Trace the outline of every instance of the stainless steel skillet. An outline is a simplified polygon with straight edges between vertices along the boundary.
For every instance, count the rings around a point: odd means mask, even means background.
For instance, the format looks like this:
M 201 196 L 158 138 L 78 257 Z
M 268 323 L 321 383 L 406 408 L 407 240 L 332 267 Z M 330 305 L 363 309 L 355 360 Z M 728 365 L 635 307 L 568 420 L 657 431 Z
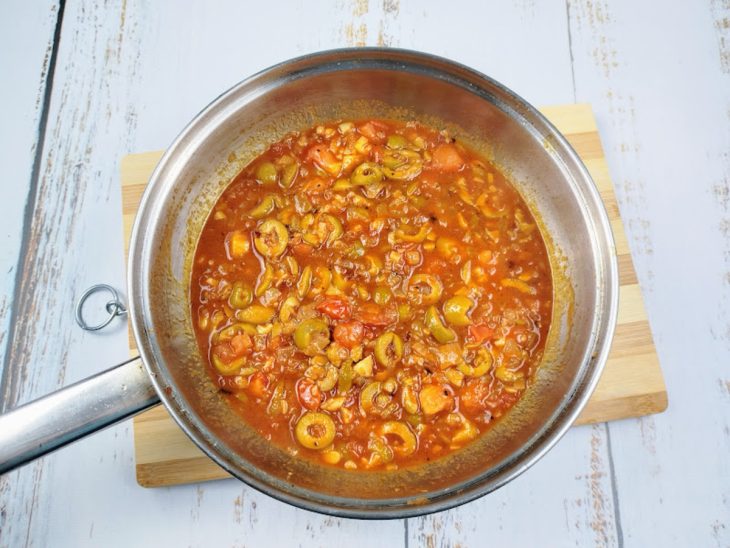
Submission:
M 550 449 L 572 424 L 594 389 L 606 359 L 616 322 L 618 281 L 615 251 L 608 218 L 587 170 L 564 138 L 534 107 L 494 80 L 448 60 L 410 51 L 387 49 L 350 49 L 323 52 L 288 61 L 248 78 L 215 100 L 186 127 L 164 155 L 151 178 L 140 207 L 132 236 L 128 273 L 131 321 L 140 357 L 0 417 L 0 472 L 4 472 L 162 401 L 182 429 L 208 455 L 237 478 L 278 499 L 316 511 L 349 517 L 394 518 L 428 513 L 461 504 L 496 489 L 527 469 Z M 212 205 L 235 173 L 281 135 L 325 120 L 367 117 L 418 119 L 430 125 L 445 126 L 504 170 L 531 206 L 548 241 L 555 285 L 553 321 L 544 359 L 532 387 L 515 407 L 478 441 L 454 455 L 417 468 L 388 472 L 352 472 L 335 470 L 294 458 L 263 440 L 228 407 L 205 372 L 194 337 L 189 302 L 190 265 L 198 235 Z

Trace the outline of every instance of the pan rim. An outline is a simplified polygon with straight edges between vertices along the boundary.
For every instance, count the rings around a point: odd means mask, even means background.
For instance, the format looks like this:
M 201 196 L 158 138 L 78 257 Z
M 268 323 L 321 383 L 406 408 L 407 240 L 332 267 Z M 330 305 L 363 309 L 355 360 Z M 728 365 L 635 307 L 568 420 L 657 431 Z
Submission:
M 131 235 L 128 280 L 132 329 L 143 361 L 161 401 L 181 428 L 206 454 L 235 477 L 265 494 L 298 507 L 340 517 L 375 519 L 394 519 L 417 516 L 449 509 L 480 497 L 502 486 L 527 470 L 551 449 L 572 425 L 593 392 L 605 365 L 615 329 L 618 311 L 618 269 L 613 236 L 605 207 L 586 167 L 562 134 L 536 109 L 515 93 L 489 77 L 465 66 L 441 57 L 413 51 L 388 48 L 349 48 L 323 51 L 299 57 L 270 67 L 240 82 L 212 101 L 187 125 L 168 148 L 151 177 L 141 202 Z M 490 479 L 482 475 L 430 494 L 426 502 L 414 504 L 413 500 L 423 501 L 424 495 L 387 499 L 355 499 L 334 497 L 288 484 L 266 475 L 270 481 L 264 481 L 251 471 L 234 466 L 210 440 L 201 426 L 185 409 L 177 394 L 170 392 L 170 378 L 165 365 L 160 363 L 160 356 L 146 322 L 151 314 L 146 290 L 153 247 L 144 237 L 159 218 L 163 200 L 158 198 L 167 181 L 166 173 L 174 167 L 185 148 L 194 146 L 196 133 L 214 123 L 228 101 L 257 88 L 266 88 L 282 79 L 304 77 L 311 71 L 351 69 L 371 68 L 424 71 L 478 95 L 494 97 L 491 88 L 510 100 L 511 104 L 502 103 L 499 107 L 515 113 L 517 108 L 553 140 L 583 185 L 580 189 L 583 199 L 591 203 L 594 213 L 588 216 L 595 227 L 591 236 L 597 249 L 606 248 L 602 258 L 604 262 L 596 272 L 601 275 L 596 301 L 604 305 L 585 353 L 590 359 L 581 366 L 581 371 L 587 371 L 584 381 L 561 406 L 559 412 L 548 418 L 536 438 L 531 440 L 497 469 L 490 471 Z

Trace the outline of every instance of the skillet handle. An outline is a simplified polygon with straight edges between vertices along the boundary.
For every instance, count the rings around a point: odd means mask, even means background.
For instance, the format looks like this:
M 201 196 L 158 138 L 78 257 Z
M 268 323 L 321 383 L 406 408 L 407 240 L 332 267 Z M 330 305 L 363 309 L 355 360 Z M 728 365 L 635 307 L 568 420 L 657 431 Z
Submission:
M 134 415 L 160 402 L 141 359 L 137 357 L 96 375 L 19 407 L 0 416 L 0 474 L 5 473 L 88 435 Z

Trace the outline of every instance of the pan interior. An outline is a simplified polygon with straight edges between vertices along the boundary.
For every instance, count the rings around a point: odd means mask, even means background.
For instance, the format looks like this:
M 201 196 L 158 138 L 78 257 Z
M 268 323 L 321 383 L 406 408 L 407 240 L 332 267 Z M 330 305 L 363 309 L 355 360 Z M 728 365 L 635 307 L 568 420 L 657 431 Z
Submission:
M 397 517 L 454 505 L 496 488 L 528 466 L 565 431 L 582 407 L 598 377 L 612 327 L 612 247 L 602 206 L 582 165 L 551 126 L 534 110 L 498 84 L 446 61 L 418 55 L 374 50 L 364 56 L 334 52 L 281 65 L 244 82 L 221 97 L 188 126 L 162 160 L 151 181 L 136 224 L 130 266 L 133 322 L 138 344 L 164 402 L 187 433 L 220 464 L 236 476 L 274 496 L 313 509 L 344 515 Z M 497 165 L 531 205 L 549 249 L 555 287 L 553 320 L 544 358 L 532 386 L 510 412 L 478 440 L 455 454 L 420 467 L 386 472 L 353 472 L 326 467 L 293 457 L 266 441 L 237 415 L 221 397 L 206 372 L 195 340 L 190 312 L 190 269 L 199 233 L 214 203 L 237 172 L 284 134 L 330 120 L 372 117 L 419 121 L 434 127 L 444 127 Z

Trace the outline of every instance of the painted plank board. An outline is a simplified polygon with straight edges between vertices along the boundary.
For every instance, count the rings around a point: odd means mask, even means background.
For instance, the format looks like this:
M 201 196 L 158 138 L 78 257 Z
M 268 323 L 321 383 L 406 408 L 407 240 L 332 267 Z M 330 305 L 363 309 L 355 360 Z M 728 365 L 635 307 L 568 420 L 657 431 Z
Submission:
M 22 376 L 6 359 L 12 340 L 11 322 L 18 317 L 16 283 L 24 252 L 23 235 L 29 227 L 26 213 L 32 210 L 36 199 L 37 179 L 34 168 L 38 157 L 47 96 L 46 91 L 52 69 L 54 35 L 59 15 L 59 3 L 52 0 L 29 3 L 17 0 L 4 3 L 0 17 L 0 72 L 3 76 L 3 83 L 0 87 L 0 104 L 4 106 L 0 131 L 0 163 L 3 167 L 2 198 L 0 202 L 0 370 L 2 381 L 0 387 L 0 410 L 7 409 L 15 404 Z M 18 473 L 0 477 L 0 544 L 23 544 L 31 540 L 26 527 L 28 506 L 41 504 L 37 485 L 42 471 L 38 465 Z
M 291 509 L 230 480 L 152 490 L 139 489 L 133 476 L 132 432 L 127 423 L 45 459 L 42 468 L 29 468 L 8 476 L 0 493 L 0 545 L 123 546 L 142 543 L 163 546 L 334 544 L 365 545 L 636 545 L 728 545 L 730 482 L 727 468 L 730 392 L 726 364 L 728 352 L 728 244 L 727 135 L 727 4 L 716 0 L 666 5 L 655 3 L 521 0 L 513 3 L 464 3 L 339 0 L 334 3 L 258 3 L 256 9 L 232 0 L 181 5 L 171 0 L 149 3 L 115 0 L 102 5 L 89 1 L 67 0 L 58 65 L 59 78 L 48 121 L 63 120 L 61 133 L 49 139 L 57 160 L 69 150 L 83 161 L 76 175 L 44 190 L 54 196 L 91 174 L 93 183 L 75 189 L 80 208 L 69 207 L 69 201 L 45 199 L 59 211 L 38 238 L 70 252 L 55 259 L 64 265 L 34 287 L 39 307 L 23 306 L 17 311 L 23 317 L 51 314 L 39 331 L 54 340 L 22 345 L 30 372 L 19 402 L 125 357 L 126 330 L 122 329 L 94 337 L 75 334 L 70 304 L 57 290 L 78 277 L 77 289 L 101 280 L 123 287 L 117 172 L 119 158 L 128 151 L 161 149 L 207 100 L 250 73 L 288 57 L 330 47 L 362 44 L 410 47 L 452 57 L 503 81 L 535 104 L 587 101 L 595 108 L 628 235 L 623 249 L 634 253 L 636 273 L 646 299 L 652 330 L 673 397 L 669 411 L 659 417 L 571 429 L 557 448 L 520 479 L 487 498 L 446 513 L 405 522 L 367 523 L 335 520 Z M 0 7 L 0 23 L 21 27 L 20 2 L 10 1 Z M 39 45 L 7 50 L 27 65 L 38 64 L 33 52 L 44 51 L 48 40 Z M 3 122 L 22 109 L 31 92 L 12 95 Z M 4 172 L 28 173 L 23 153 L 8 158 Z M 80 242 L 79 233 L 91 232 L 107 246 Z M 0 206 L 4 221 L 13 211 L 7 191 Z
M 667 395 L 638 284 L 629 283 L 621 287 L 617 332 L 605 370 L 593 396 L 576 424 L 599 422 L 660 412 L 667 407 Z M 135 418 L 135 447 L 137 480 L 142 485 L 148 487 L 195 482 L 228 477 L 227 473 L 208 460 L 187 438 L 163 409 L 154 409 Z M 612 184 L 606 169 L 596 125 L 589 104 L 547 108 L 550 118 L 572 143 L 581 157 L 590 160 L 589 168 L 600 192 L 609 205 L 609 213 L 616 234 L 622 240 L 624 232 L 617 207 L 610 207 L 615 201 Z M 121 160 L 121 189 L 125 240 L 129 240 L 134 217 L 146 183 L 162 152 L 129 155 Z M 633 268 L 630 253 L 620 254 L 623 279 L 631 278 Z M 135 354 L 134 341 L 130 335 L 130 350 Z M 564 128 L 581 131 L 574 134 Z
M 617 529 L 614 510 L 609 440 L 605 426 L 572 428 L 555 450 L 522 478 L 499 491 L 464 508 L 408 521 L 407 539 L 410 545 L 442 546 L 525 545 L 616 545 Z M 562 2 L 537 2 L 528 0 L 514 3 L 485 3 L 465 5 L 431 2 L 423 11 L 425 22 L 419 20 L 417 3 L 401 3 L 400 10 L 384 21 L 387 28 L 395 29 L 390 45 L 416 48 L 443 54 L 466 63 L 502 81 L 534 104 L 557 104 L 575 102 L 566 4 Z M 628 247 L 618 240 L 619 253 L 628 253 Z M 478 31 L 470 32 L 468 21 L 477 23 Z M 529 526 L 525 526 L 524 516 L 531 516 Z
M 68 1 L 65 10 L 39 184 L 39 199 L 31 215 L 30 246 L 22 264 L 26 282 L 19 292 L 18 332 L 24 334 L 8 348 L 13 369 L 24 374 L 15 405 L 121 361 L 126 353 L 126 331 L 121 321 L 111 330 L 95 335 L 82 333 L 73 322 L 73 308 L 76 298 L 90 284 L 105 281 L 121 289 L 125 286 L 119 211 L 118 170 L 120 157 L 129 150 L 140 149 L 148 139 L 156 148 L 168 143 L 205 100 L 246 75 L 283 58 L 315 48 L 316 32 L 302 46 L 289 39 L 257 56 L 244 55 L 231 62 L 231 56 L 214 54 L 241 50 L 241 22 L 246 20 L 250 10 L 236 2 L 220 2 L 216 11 L 206 4 L 182 11 L 176 2 L 161 3 L 113 2 L 102 5 L 93 1 Z M 284 505 L 239 484 L 179 488 L 146 495 L 135 482 L 133 472 L 131 426 L 130 421 L 85 440 L 4 478 L 6 485 L 18 486 L 2 493 L 1 507 L 14 523 L 1 531 L 0 545 L 125 546 L 146 538 L 157 544 L 285 544 L 295 538 L 308 545 L 318 545 L 321 538 L 358 547 L 394 539 L 403 544 L 403 522 L 384 522 L 374 534 L 362 523 L 324 518 Z M 327 45 L 337 45 L 344 22 L 352 17 L 349 8 L 334 18 L 325 4 L 318 9 L 302 5 L 282 19 L 280 7 L 272 3 L 258 11 L 251 27 L 259 30 L 245 35 L 250 50 L 267 40 L 267 21 L 280 20 L 292 38 L 299 27 L 302 11 L 329 22 L 322 30 L 334 37 Z M 159 528 L 161 514 L 186 526 Z M 171 90 L 186 89 L 177 101 L 169 101 Z M 115 190 L 110 193 L 109 182 L 114 180 Z M 290 528 L 276 527 L 283 520 Z
M 34 165 L 38 151 L 46 92 L 53 50 L 53 43 L 59 8 L 56 1 L 29 3 L 15 0 L 5 7 L 13 12 L 13 17 L 0 17 L 0 72 L 7 78 L 6 85 L 0 86 L 0 104 L 7 105 L 0 128 L 0 164 L 6 167 L 3 185 L 3 199 L 0 203 L 0 295 L 0 356 L 5 357 L 12 313 L 12 303 L 15 290 L 17 268 L 22 246 L 26 207 L 31 210 L 35 199 Z M 3 386 L 2 408 L 7 408 L 9 395 Z
M 730 546 L 730 371 L 727 364 L 730 347 L 730 245 L 728 195 L 730 134 L 728 115 L 730 111 L 730 7 L 727 2 L 672 3 L 672 9 L 659 9 L 651 3 L 569 1 L 569 9 L 577 100 L 591 101 L 597 115 L 637 271 L 672 400 L 668 412 L 662 415 L 610 424 L 620 542 L 637 546 Z
M 473 4 L 462 9 L 474 17 L 463 17 L 450 26 L 441 26 L 436 34 L 421 33 L 420 25 L 423 18 L 443 19 L 443 4 L 435 2 L 422 3 L 423 13 L 408 13 L 406 9 L 421 10 L 410 5 L 402 9 L 397 2 L 388 2 L 379 22 L 378 42 L 371 41 L 373 22 L 369 13 L 363 18 L 353 18 L 354 23 L 345 26 L 351 30 L 353 26 L 361 37 L 362 29 L 371 28 L 366 44 L 383 43 L 426 49 L 463 60 L 464 51 L 473 52 L 478 61 L 472 65 L 489 73 L 491 68 L 501 67 L 501 79 L 510 72 L 518 79 L 523 78 L 520 88 L 534 102 L 565 101 L 573 99 L 569 80 L 561 76 L 569 73 L 570 65 L 554 55 L 556 47 L 567 51 L 568 36 L 564 31 L 564 6 L 560 4 L 534 6 L 530 3 L 522 3 L 516 6 Z M 534 493 L 529 506 L 525 505 L 524 493 L 516 491 L 504 491 L 498 495 L 501 506 L 533 508 L 541 526 L 532 538 L 570 539 L 570 543 L 589 544 L 614 528 L 611 488 L 605 451 L 594 451 L 606 447 L 605 432 L 600 429 L 591 430 L 577 429 L 569 434 L 571 461 L 556 459 L 542 471 L 542 478 L 559 479 L 564 488 L 555 491 Z M 504 44 L 511 44 L 514 34 L 519 32 L 525 55 L 521 59 L 530 62 L 532 55 L 545 56 L 546 71 L 561 77 L 531 80 L 526 72 L 514 69 L 517 58 L 505 51 Z M 511 543 L 510 520 L 503 520 L 504 527 L 490 532 L 489 539 Z M 458 539 L 451 529 L 441 528 L 430 537 L 437 543 L 449 544 L 449 539 Z M 466 520 L 478 515 L 483 515 L 481 506 L 474 504 L 455 512 Z M 466 47 L 449 49 L 448 44 L 465 36 L 472 37 Z M 495 18 L 512 18 L 513 24 L 502 27 L 487 24 Z M 411 532 L 417 525 L 428 527 L 431 517 L 416 521 L 409 520 Z M 575 470 L 591 470 L 592 480 L 588 480 L 589 473 L 575 475 Z M 406 542 L 415 542 L 406 530 Z M 371 4 L 371 11 L 377 11 L 379 6 Z M 487 25 L 490 32 L 481 32 Z M 597 513 L 590 508 L 599 508 Z M 454 30 L 444 32 L 447 27 Z
M 67 3 L 60 24 L 61 39 L 54 44 L 57 56 L 37 184 L 37 198 L 28 218 L 26 251 L 20 264 L 21 282 L 15 295 L 18 312 L 14 328 L 17 335 L 8 347 L 6 357 L 14 376 L 8 404 L 14 406 L 104 369 L 124 356 L 123 333 L 121 321 L 101 337 L 88 336 L 76 327 L 72 316 L 76 299 L 86 286 L 102 280 L 123 288 L 123 262 L 111 255 L 123 245 L 119 233 L 104 229 L 105 208 L 118 206 L 118 196 L 109 192 L 109 176 L 116 172 L 116 158 L 127 146 L 135 124 L 134 101 L 117 90 L 128 81 L 134 82 L 135 58 L 125 56 L 124 44 L 138 41 L 137 29 L 131 24 L 124 39 L 119 34 L 126 24 L 124 10 Z M 120 425 L 4 477 L 3 505 L 10 526 L 2 528 L 1 543 L 14 546 L 58 544 L 64 535 L 56 535 L 53 523 L 66 527 L 83 529 L 82 538 L 88 536 L 94 496 L 89 499 L 80 495 L 92 485 L 104 486 L 106 477 L 121 473 L 131 453 L 121 440 L 131 443 L 129 425 Z M 53 515 L 58 493 L 76 494 L 60 513 Z M 70 520 L 68 510 L 72 507 L 79 520 Z
M 137 142 L 136 150 L 163 146 L 207 98 L 258 68 L 299 53 L 334 46 L 396 42 L 395 32 L 406 35 L 411 24 L 417 25 L 429 10 L 442 9 L 436 1 L 424 5 L 422 14 L 399 13 L 398 2 L 363 7 L 363 2 L 343 2 L 332 7 L 298 3 L 282 14 L 276 5 L 261 5 L 254 13 L 233 2 L 218 2 L 213 10 L 193 7 L 184 12 L 174 2 L 127 6 L 126 12 L 118 5 L 109 6 L 109 20 L 100 18 L 92 3 L 75 3 L 65 34 L 87 40 L 85 47 L 76 47 L 76 56 L 67 58 L 71 76 L 82 77 L 90 67 L 91 52 L 106 49 L 102 42 L 109 36 L 123 36 L 122 57 L 132 58 L 145 51 L 136 74 L 112 57 L 117 73 L 112 81 L 96 75 L 99 87 L 110 86 L 126 96 L 127 104 L 135 106 L 136 126 L 125 126 L 121 117 L 114 116 L 95 127 L 94 135 L 104 136 L 99 128 L 123 126 Z M 201 487 L 156 491 L 153 498 L 130 489 L 127 476 L 113 472 L 108 466 L 98 473 L 82 458 L 84 474 L 63 474 L 53 468 L 59 479 L 56 492 L 84 492 L 74 519 L 68 519 L 68 507 L 60 496 L 42 505 L 16 497 L 15 504 L 32 509 L 17 525 L 28 530 L 28 538 L 40 543 L 51 535 L 56 545 L 126 545 L 138 538 L 154 539 L 157 544 L 230 544 L 279 545 L 295 538 L 304 545 L 319 545 L 325 532 L 330 543 L 342 538 L 348 545 L 399 544 L 404 532 L 402 521 L 363 528 L 360 523 L 331 519 L 282 508 L 280 504 L 232 482 L 217 482 Z M 488 61 L 507 70 L 514 65 L 509 56 L 500 53 L 501 46 L 518 28 L 530 41 L 523 50 L 551 58 L 545 40 L 553 34 L 568 43 L 562 27 L 551 25 L 561 21 L 562 6 L 536 9 L 528 5 L 479 11 L 479 17 L 466 19 L 468 35 L 479 36 L 485 20 L 498 15 L 511 17 L 512 25 L 478 39 L 492 52 Z M 532 82 L 532 100 L 545 102 L 571 99 L 560 94 L 570 87 L 563 78 L 554 78 L 548 86 Z M 593 539 L 592 532 L 570 527 L 544 513 L 543 530 L 550 530 L 552 538 Z M 438 42 L 425 35 L 412 40 L 411 46 L 445 53 L 444 47 L 457 33 L 441 33 Z M 114 234 L 119 222 L 114 217 L 115 196 L 107 194 L 109 217 L 92 226 L 100 234 Z M 590 438 L 574 433 L 573 456 L 583 464 L 590 463 Z M 256 57 L 220 55 L 221 51 L 239 52 L 261 43 L 263 38 L 268 47 L 258 48 Z M 284 40 L 265 41 L 269 22 L 275 19 Z M 123 449 L 125 429 L 117 442 L 104 437 L 100 446 Z M 160 508 L 169 521 L 178 518 L 176 527 L 158 528 Z M 95 440 L 82 442 L 91 455 L 100 449 Z M 122 332 L 105 336 L 106 343 L 124 341 Z M 317 32 L 299 32 L 307 22 L 316 23 Z M 113 516 L 133 517 L 134 527 L 123 524 Z M 570 515 L 582 522 L 586 512 L 570 509 Z M 118 155 L 104 152 L 106 164 L 112 166 Z M 94 261 L 85 266 L 90 273 L 97 272 L 98 266 Z M 248 33 L 239 32 L 242 19 L 249 23 Z M 169 89 L 183 90 L 170 102 Z M 531 81 L 527 73 L 516 73 L 525 83 Z M 566 74 L 563 62 L 551 65 Z M 573 470 L 557 462 L 565 475 Z M 221 520 L 220 516 L 233 516 L 233 520 Z M 97 192 L 92 185 L 85 192 Z M 452 50 L 448 54 L 458 56 L 458 51 Z M 488 69 L 482 62 L 477 68 Z

